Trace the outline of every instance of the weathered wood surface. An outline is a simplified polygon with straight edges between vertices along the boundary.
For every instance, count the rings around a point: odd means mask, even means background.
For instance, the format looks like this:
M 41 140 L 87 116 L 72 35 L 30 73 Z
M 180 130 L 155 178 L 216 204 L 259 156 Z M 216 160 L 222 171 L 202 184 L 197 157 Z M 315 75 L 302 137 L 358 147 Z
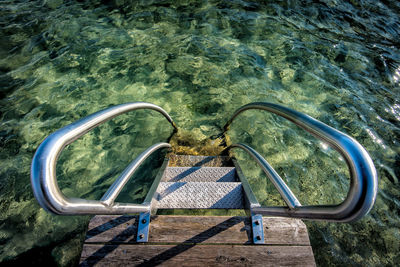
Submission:
M 148 243 L 136 243 L 137 223 L 138 216 L 97 215 L 91 220 L 81 258 L 81 266 L 108 266 L 129 265 L 152 266 L 156 265 L 197 266 L 201 265 L 212 266 L 234 266 L 238 265 L 245 266 L 285 266 L 289 265 L 302 266 L 315 266 L 314 258 L 310 244 L 306 227 L 301 220 L 288 218 L 263 217 L 265 245 L 253 245 L 250 241 L 250 223 L 247 217 L 211 216 L 152 216 Z
M 265 266 L 315 266 L 312 250 L 310 246 L 254 246 L 232 245 L 189 245 L 185 244 L 171 245 L 107 245 L 92 244 L 86 245 L 81 257 L 81 266 L 154 266 L 158 265 L 163 266 Z
M 149 242 L 161 243 L 207 243 L 216 244 L 220 243 L 239 244 L 246 244 L 250 243 L 249 239 L 250 231 L 250 222 L 248 218 L 244 217 L 214 216 L 205 216 L 201 217 L 193 216 L 152 216 L 149 235 Z M 89 225 L 87 236 L 86 243 L 136 243 L 136 237 L 137 227 L 136 216 L 120 216 L 98 215 L 93 218 Z M 305 225 L 301 220 L 289 218 L 263 217 L 264 235 L 266 244 L 283 245 L 310 245 L 307 229 Z

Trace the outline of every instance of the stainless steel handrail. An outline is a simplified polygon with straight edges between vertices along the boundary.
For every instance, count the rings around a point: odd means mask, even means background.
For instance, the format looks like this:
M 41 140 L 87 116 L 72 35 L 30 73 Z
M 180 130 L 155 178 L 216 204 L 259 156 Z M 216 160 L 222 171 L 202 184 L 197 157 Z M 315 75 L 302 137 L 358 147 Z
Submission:
M 59 189 L 56 176 L 56 162 L 64 147 L 97 126 L 121 114 L 138 109 L 152 109 L 162 114 L 171 124 L 177 130 L 176 126 L 172 119 L 165 110 L 153 104 L 142 102 L 136 102 L 119 105 L 100 111 L 58 130 L 46 138 L 38 148 L 32 161 L 31 170 L 31 182 L 34 195 L 41 206 L 48 211 L 57 214 L 121 214 L 131 213 L 145 212 L 150 210 L 150 204 L 138 204 L 114 203 L 115 199 L 133 173 L 145 159 L 158 149 L 172 147 L 167 143 L 159 143 L 152 146 L 138 156 L 125 170 L 100 201 L 80 199 L 76 198 L 67 198 Z
M 259 166 L 261 167 L 264 172 L 271 181 L 282 197 L 290 209 L 294 209 L 300 207 L 301 205 L 297 198 L 295 197 L 293 193 L 283 180 L 267 161 L 256 151 L 252 148 L 244 144 L 234 144 L 229 147 L 232 148 L 240 148 L 244 150 L 254 158 Z
M 259 109 L 268 111 L 285 118 L 304 129 L 313 135 L 329 144 L 343 156 L 350 170 L 350 189 L 346 198 L 341 204 L 337 205 L 299 206 L 294 205 L 287 207 L 255 207 L 252 212 L 266 215 L 301 218 L 303 219 L 322 220 L 341 222 L 348 222 L 358 220 L 369 212 L 373 207 L 376 197 L 378 186 L 378 179 L 376 170 L 371 158 L 367 152 L 355 139 L 307 115 L 280 105 L 266 102 L 254 102 L 246 105 L 238 109 L 224 127 L 226 132 L 233 120 L 241 113 L 246 110 L 253 109 Z M 275 176 L 273 169 L 269 169 L 267 164 L 264 169 L 270 179 L 278 183 L 278 187 L 286 188 L 281 179 Z M 245 147 L 242 145 L 235 145 L 231 147 L 240 147 L 250 154 L 257 160 L 259 164 L 263 162 L 262 157 L 254 150 L 249 147 Z M 295 195 L 280 190 L 281 195 L 285 198 L 290 197 Z M 285 200 L 287 204 L 289 200 Z

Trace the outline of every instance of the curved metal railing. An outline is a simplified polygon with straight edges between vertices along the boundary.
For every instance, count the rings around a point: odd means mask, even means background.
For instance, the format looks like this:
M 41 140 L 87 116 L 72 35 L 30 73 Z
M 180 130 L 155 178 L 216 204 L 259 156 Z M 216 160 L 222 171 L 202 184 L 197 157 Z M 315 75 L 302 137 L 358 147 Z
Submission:
M 348 222 L 358 220 L 369 212 L 373 206 L 375 201 L 378 187 L 378 182 L 377 173 L 371 158 L 367 152 L 355 139 L 307 115 L 277 104 L 262 102 L 254 102 L 246 105 L 238 109 L 224 127 L 225 131 L 229 130 L 229 126 L 236 117 L 245 110 L 254 109 L 266 110 L 289 120 L 330 145 L 344 157 L 350 171 L 350 189 L 346 198 L 341 204 L 335 205 L 301 206 L 297 199 L 282 179 L 260 154 L 248 146 L 241 144 L 237 144 L 230 147 L 237 147 L 243 149 L 253 157 L 271 180 L 289 207 L 254 207 L 253 212 L 258 214 L 300 218 L 304 219 L 323 220 L 342 222 Z
M 153 104 L 142 102 L 136 102 L 116 106 L 97 112 L 67 126 L 55 132 L 47 137 L 38 148 L 34 156 L 31 167 L 31 182 L 34 195 L 41 206 L 46 210 L 53 213 L 58 214 L 121 214 L 142 212 L 146 212 L 150 210 L 150 203 L 142 204 L 114 203 L 114 202 L 121 190 L 143 161 L 154 152 L 162 148 L 169 148 L 172 146 L 167 143 L 159 143 L 152 146 L 139 155 L 124 171 L 99 201 L 74 198 L 67 198 L 59 189 L 56 176 L 56 162 L 64 147 L 71 143 L 95 127 L 117 116 L 130 111 L 138 109 L 151 109 L 159 112 L 168 120 L 175 129 L 177 129 L 175 124 L 172 119 L 165 110 Z

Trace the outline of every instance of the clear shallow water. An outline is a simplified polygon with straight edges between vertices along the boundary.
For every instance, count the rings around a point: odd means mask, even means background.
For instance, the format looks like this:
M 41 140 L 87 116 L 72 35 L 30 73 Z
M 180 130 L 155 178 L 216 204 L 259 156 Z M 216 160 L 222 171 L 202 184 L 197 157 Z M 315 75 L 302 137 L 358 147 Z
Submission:
M 375 207 L 369 215 L 359 222 L 348 224 L 307 222 L 316 260 L 319 265 L 394 265 L 400 261 L 400 200 L 400 144 L 400 43 L 399 4 L 386 1 L 305 1 L 301 4 L 293 1 L 260 2 L 224 1 L 144 1 L 133 4 L 117 1 L 107 5 L 97 1 L 79 2 L 54 0 L 50 1 L 1 1 L 0 6 L 0 158 L 0 262 L 12 263 L 50 261 L 67 266 L 80 254 L 79 247 L 89 217 L 62 217 L 49 215 L 39 208 L 31 192 L 29 179 L 30 163 L 35 149 L 48 134 L 84 116 L 111 105 L 134 101 L 145 101 L 158 104 L 169 112 L 181 129 L 183 142 L 206 142 L 209 137 L 220 133 L 223 125 L 237 107 L 254 101 L 266 101 L 280 103 L 308 114 L 354 137 L 370 152 L 379 173 L 379 192 Z M 345 197 L 348 186 L 347 172 L 338 154 L 287 122 L 261 111 L 247 111 L 234 122 L 228 133 L 233 142 L 245 142 L 259 151 L 287 181 L 303 204 L 339 203 Z M 100 197 L 116 177 L 133 158 L 153 143 L 167 140 L 173 131 L 167 122 L 154 111 L 138 111 L 119 117 L 89 133 L 67 148 L 60 158 L 58 172 L 60 186 L 66 195 L 95 199 Z M 237 153 L 260 201 L 266 204 L 282 204 L 281 200 L 247 155 Z M 149 163 L 125 190 L 124 200 L 141 201 L 154 173 L 144 172 L 157 163 Z

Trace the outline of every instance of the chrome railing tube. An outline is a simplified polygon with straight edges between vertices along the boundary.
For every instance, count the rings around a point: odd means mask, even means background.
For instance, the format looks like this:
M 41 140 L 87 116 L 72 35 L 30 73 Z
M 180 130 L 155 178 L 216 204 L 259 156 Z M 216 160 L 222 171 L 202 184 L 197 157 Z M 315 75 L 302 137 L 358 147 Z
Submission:
M 367 152 L 356 140 L 345 134 L 307 115 L 277 104 L 262 102 L 254 102 L 246 105 L 238 109 L 224 127 L 227 131 L 231 122 L 241 113 L 246 110 L 253 109 L 259 109 L 268 111 L 285 118 L 327 143 L 339 152 L 344 158 L 349 167 L 350 175 L 350 189 L 345 200 L 340 205 L 322 206 L 302 206 L 293 210 L 286 207 L 264 207 L 256 208 L 255 212 L 267 215 L 293 217 L 308 219 L 346 222 L 358 220 L 369 212 L 373 206 L 375 201 L 378 187 L 378 179 L 376 170 L 371 158 Z
M 159 143 L 152 146 L 147 149 L 142 153 L 133 161 L 128 166 L 123 172 L 111 186 L 108 190 L 103 196 L 100 201 L 108 206 L 112 205 L 125 185 L 139 167 L 146 159 L 150 155 L 157 150 L 163 148 L 169 148 L 172 146 L 167 143 Z
M 262 169 L 278 191 L 290 209 L 294 209 L 301 206 L 300 202 L 297 199 L 293 193 L 283 180 L 267 161 L 256 151 L 252 148 L 244 144 L 235 144 L 230 146 L 233 148 L 240 148 L 244 150 L 254 158 L 257 163 Z
M 100 201 L 89 200 L 73 198 L 68 198 L 62 194 L 58 186 L 56 175 L 56 162 L 60 154 L 64 147 L 97 126 L 121 114 L 138 109 L 151 109 L 163 114 L 176 130 L 176 127 L 172 119 L 165 110 L 153 104 L 141 102 L 135 103 L 129 103 L 116 106 L 100 111 L 58 130 L 46 138 L 38 148 L 32 161 L 31 170 L 31 182 L 34 195 L 41 206 L 47 211 L 58 214 L 120 214 L 141 212 L 145 212 L 151 209 L 149 205 L 136 204 L 116 203 L 111 206 L 106 205 Z

